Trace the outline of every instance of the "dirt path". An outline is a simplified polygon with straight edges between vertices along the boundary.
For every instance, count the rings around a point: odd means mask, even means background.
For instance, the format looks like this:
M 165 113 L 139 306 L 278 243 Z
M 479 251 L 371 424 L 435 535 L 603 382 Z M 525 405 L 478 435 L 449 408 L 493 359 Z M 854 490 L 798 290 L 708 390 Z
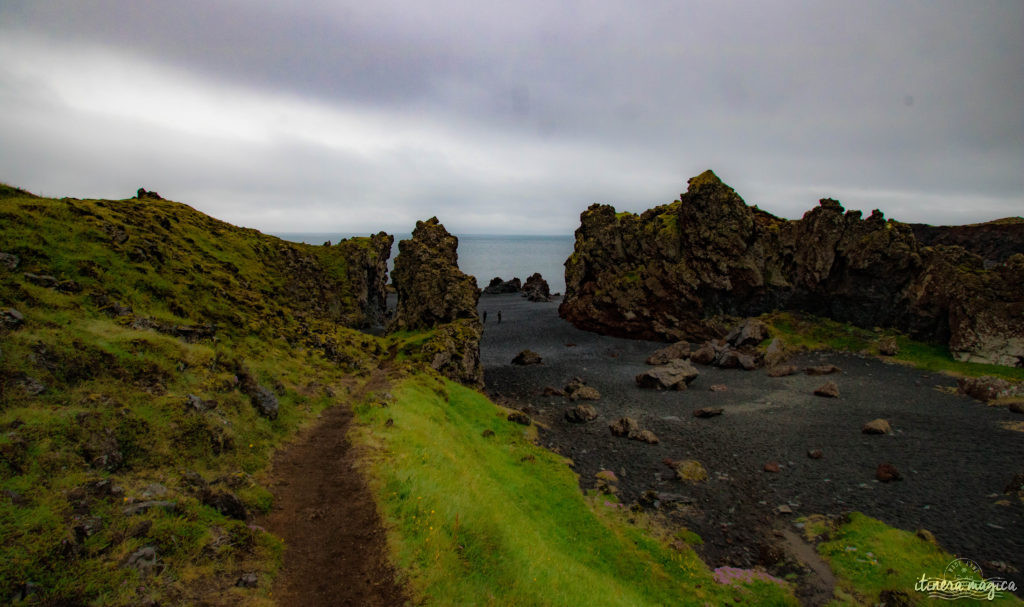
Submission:
M 405 604 L 405 595 L 394 579 L 394 572 L 385 558 L 385 534 L 367 486 L 354 464 L 354 453 L 346 435 L 353 414 L 346 403 L 341 403 L 324 412 L 319 423 L 300 434 L 295 443 L 275 455 L 269 486 L 275 497 L 273 510 L 258 523 L 287 542 L 283 568 L 274 589 L 278 605 L 310 607 L 321 606 L 389 606 Z

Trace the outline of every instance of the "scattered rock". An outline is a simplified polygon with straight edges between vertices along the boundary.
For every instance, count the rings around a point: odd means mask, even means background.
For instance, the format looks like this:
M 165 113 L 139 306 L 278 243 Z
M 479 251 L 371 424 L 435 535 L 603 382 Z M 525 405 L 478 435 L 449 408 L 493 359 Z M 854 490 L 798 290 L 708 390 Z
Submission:
M 839 394 L 838 386 L 835 383 L 830 381 L 814 390 L 814 394 L 818 396 L 832 398 L 838 398 Z
M 723 392 L 728 390 L 727 386 L 723 384 L 714 384 L 710 386 L 709 390 L 713 392 Z
M 537 365 L 542 363 L 542 359 L 540 355 L 528 349 L 522 351 L 514 357 L 511 363 L 515 365 L 525 366 L 528 365 Z
M 998 399 L 1019 396 L 1024 396 L 1024 384 L 1020 384 L 999 378 L 989 376 L 958 378 L 958 391 L 979 400 L 986 402 Z
M 274 421 L 278 415 L 279 403 L 277 397 L 267 388 L 259 384 L 254 376 L 243 366 L 239 365 L 236 370 L 236 374 L 240 381 L 239 387 L 242 392 L 250 398 L 252 404 L 260 415 Z
M 739 325 L 732 329 L 725 339 L 726 342 L 737 347 L 758 345 L 770 336 L 767 327 L 759 320 L 752 318 L 748 318 Z
M 627 437 L 639 432 L 640 430 L 639 424 L 633 419 L 628 417 L 623 417 L 609 424 L 609 429 L 612 435 L 622 437 Z
M 532 421 L 529 415 L 521 411 L 515 410 L 511 410 L 507 416 L 507 420 L 515 423 L 527 426 L 531 425 Z
M 47 388 L 47 386 L 35 378 L 28 376 L 23 376 L 18 382 L 24 391 L 26 395 L 33 396 L 39 395 L 45 392 Z
M 157 552 L 155 548 L 151 546 L 146 546 L 137 550 L 127 557 L 122 565 L 125 568 L 135 569 L 144 577 L 158 572 L 160 568 Z
M 535 273 L 526 280 L 522 287 L 522 291 L 529 301 L 534 302 L 548 302 L 551 298 L 550 290 L 547 281 L 543 279 L 540 273 Z
M 642 388 L 662 390 L 668 389 L 673 390 L 685 390 L 689 384 L 699 375 L 699 371 L 686 360 L 676 360 L 668 364 L 655 367 L 637 375 L 635 379 L 638 386 Z
M 823 365 L 807 367 L 804 371 L 808 375 L 816 376 L 825 375 L 841 372 L 841 369 L 835 365 L 831 364 Z
M 898 354 L 900 350 L 895 337 L 889 336 L 878 339 L 877 346 L 879 353 L 885 356 L 894 356 Z
M 131 516 L 142 513 L 155 508 L 162 509 L 172 513 L 177 511 L 177 502 L 171 501 L 143 501 L 130 504 L 122 509 L 124 516 Z
M 715 408 L 703 407 L 705 408 L 700 408 L 693 411 L 694 417 L 701 418 L 709 418 L 717 416 L 722 414 L 724 410 L 723 408 Z
M 618 489 L 616 485 L 618 479 L 614 472 L 610 470 L 602 470 L 595 474 L 597 490 L 604 494 L 613 494 L 617 493 Z
M 776 507 L 776 512 L 780 514 L 792 514 L 793 512 L 792 508 L 789 505 L 783 504 Z
M 0 266 L 12 271 L 16 269 L 20 262 L 20 258 L 16 255 L 4 252 L 0 252 Z
M 13 308 L 7 308 L 0 312 L 0 323 L 9 328 L 16 328 L 21 326 L 24 322 L 24 317 L 22 313 Z
M 59 283 L 58 279 L 49 275 L 39 275 L 27 272 L 23 274 L 26 281 L 37 286 L 54 289 L 58 287 Z
M 565 397 L 566 393 L 562 390 L 550 386 L 546 386 L 543 391 L 542 396 L 554 396 Z
M 592 421 L 598 417 L 597 412 L 593 406 L 580 404 L 566 410 L 564 415 L 566 420 L 572 423 L 584 423 Z
M 214 508 L 226 516 L 239 520 L 245 520 L 248 514 L 247 509 L 242 501 L 232 493 L 227 491 L 206 491 L 202 498 L 203 503 Z
M 519 293 L 522 287 L 522 284 L 519 278 L 513 278 L 508 281 L 504 281 L 499 277 L 495 277 L 490 282 L 488 286 L 483 291 L 484 294 L 496 294 Z
M 678 478 L 690 482 L 702 482 L 708 480 L 708 473 L 704 466 L 697 460 L 684 460 L 680 462 L 674 462 L 673 468 L 675 469 Z
M 642 430 L 634 435 L 629 435 L 630 439 L 636 440 L 650 444 L 658 444 L 659 440 L 653 432 L 649 430 Z
M 142 519 L 135 523 L 127 532 L 125 537 L 132 538 L 141 538 L 146 536 L 152 528 L 153 521 L 149 519 Z
M 259 583 L 259 579 L 256 573 L 247 573 L 238 579 L 235 584 L 236 587 L 249 588 L 254 588 L 258 587 Z
M 1007 408 L 1011 412 L 1020 414 L 1024 414 L 1024 402 L 1020 401 L 1014 401 L 1009 404 Z
M 891 427 L 888 421 L 882 418 L 878 418 L 867 423 L 862 428 L 862 433 L 867 434 L 887 434 L 891 433 Z
M 681 341 L 657 350 L 648 357 L 645 362 L 649 365 L 664 365 L 673 360 L 690 358 L 690 344 L 685 341 Z
M 197 412 L 205 412 L 213 409 L 217 406 L 215 402 L 205 400 L 194 394 L 190 394 L 186 396 L 186 406 Z
M 1024 492 L 1024 472 L 1018 472 L 1011 480 L 1004 489 L 1004 493 L 1019 493 Z
M 878 465 L 876 472 L 876 479 L 881 482 L 886 483 L 901 480 L 902 478 L 896 467 L 890 463 L 883 463 Z
M 601 394 L 597 389 L 590 386 L 582 386 L 570 392 L 569 397 L 572 400 L 598 400 L 601 398 Z
M 788 376 L 797 373 L 798 369 L 795 365 L 781 365 L 769 368 L 767 375 L 774 378 Z
M 917 537 L 933 545 L 938 546 L 938 542 L 933 533 L 926 529 L 920 528 L 914 533 Z
M 780 473 L 780 464 L 776 461 L 771 461 L 764 464 L 763 469 L 764 472 L 775 473 Z
M 713 345 L 709 343 L 705 343 L 690 355 L 690 360 L 695 363 L 705 365 L 710 365 L 715 361 L 718 355 Z
M 785 353 L 783 342 L 778 338 L 773 338 L 765 350 L 763 359 L 766 366 L 773 367 L 783 362 L 787 357 Z
M 807 452 L 807 456 L 812 459 L 821 459 L 823 456 L 823 451 L 820 449 L 814 449 Z
M 600 392 L 594 388 L 586 385 L 584 381 L 578 377 L 573 377 L 565 387 L 564 394 L 572 400 L 599 400 L 601 396 Z

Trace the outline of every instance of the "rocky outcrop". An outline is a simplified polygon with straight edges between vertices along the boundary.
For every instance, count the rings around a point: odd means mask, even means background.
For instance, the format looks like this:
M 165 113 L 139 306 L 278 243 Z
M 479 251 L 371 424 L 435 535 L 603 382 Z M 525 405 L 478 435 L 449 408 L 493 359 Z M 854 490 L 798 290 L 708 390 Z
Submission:
M 908 224 L 920 245 L 927 246 L 947 245 L 961 247 L 979 256 L 990 266 L 1004 262 L 1016 254 L 1024 254 L 1024 217 L 1011 217 L 984 223 L 959 226 L 933 226 L 925 224 Z
M 392 277 L 398 300 L 395 316 L 389 327 L 390 331 L 435 329 L 434 336 L 423 346 L 423 353 L 431 366 L 445 376 L 465 384 L 478 387 L 483 385 L 483 370 L 480 364 L 479 345 L 483 327 L 476 310 L 481 290 L 476 287 L 475 279 L 459 270 L 457 253 L 458 239 L 446 231 L 436 217 L 426 221 L 418 221 L 411 239 L 400 241 Z
M 748 317 L 779 309 L 801 311 L 865 327 L 893 327 L 925 341 L 948 343 L 956 358 L 1013 366 L 1024 360 L 1024 254 L 1015 254 L 994 266 L 961 246 L 921 245 L 910 226 L 884 218 L 878 210 L 865 219 L 859 211 L 846 212 L 836 200 L 826 199 L 799 220 L 784 220 L 745 204 L 741 197 L 709 171 L 689 180 L 689 188 L 677 201 L 638 214 L 618 213 L 609 205 L 593 205 L 582 214 L 573 255 L 566 261 L 566 294 L 559 313 L 580 328 L 618 336 L 669 341 L 722 338 L 728 328 L 722 317 Z M 1024 223 L 1009 223 L 1010 229 L 1024 232 Z M 750 341 L 761 335 L 751 326 Z
M 380 326 L 384 324 L 387 307 L 388 260 L 390 256 L 394 237 L 382 231 L 369 237 L 345 239 L 333 246 L 344 251 L 348 260 L 347 271 L 350 292 L 354 295 L 357 308 L 363 312 L 361 326 Z
M 473 277 L 465 274 L 459 269 L 457 252 L 458 238 L 452 235 L 434 217 L 426 221 L 418 221 L 410 239 L 400 241 L 392 278 L 398 299 L 395 317 L 391 326 L 391 330 L 408 330 L 427 329 L 461 319 L 478 321 L 477 305 L 480 294 Z
M 494 277 L 486 288 L 483 289 L 483 294 L 489 295 L 498 294 L 519 293 L 522 287 L 522 284 L 519 278 L 515 277 L 508 281 L 504 281 L 499 277 Z
M 522 288 L 523 295 L 531 302 L 548 302 L 551 298 L 550 289 L 546 280 L 544 280 L 540 273 L 535 273 L 527 279 Z

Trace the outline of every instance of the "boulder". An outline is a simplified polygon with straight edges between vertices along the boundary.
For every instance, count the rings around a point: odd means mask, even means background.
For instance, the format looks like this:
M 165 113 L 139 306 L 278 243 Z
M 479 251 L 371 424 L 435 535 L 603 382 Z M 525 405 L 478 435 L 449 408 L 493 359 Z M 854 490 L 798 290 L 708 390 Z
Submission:
M 792 375 L 798 372 L 798 368 L 793 365 L 780 365 L 769 368 L 767 374 L 770 377 L 777 378 Z
M 888 421 L 882 418 L 878 418 L 867 423 L 862 427 L 862 433 L 867 434 L 889 434 L 892 430 Z
M 659 440 L 655 434 L 649 430 L 642 430 L 634 435 L 630 435 L 629 438 L 650 444 L 658 444 Z
M 549 286 L 546 280 L 543 279 L 540 273 L 535 273 L 526 280 L 522 287 L 523 294 L 530 302 L 545 302 L 550 301 L 551 297 Z
M 896 467 L 890 463 L 882 463 L 877 466 L 876 473 L 876 479 L 880 482 L 887 483 L 889 482 L 902 480 L 902 477 Z
M 1004 379 L 988 376 L 981 377 L 958 378 L 958 391 L 971 397 L 984 402 L 1011 397 L 1024 396 L 1024 384 L 1012 382 Z
M 769 337 L 769 332 L 767 326 L 759 320 L 753 318 L 749 318 L 732 329 L 725 339 L 726 342 L 736 347 L 749 346 L 756 346 Z
M 657 350 L 648 357 L 645 362 L 649 365 L 664 365 L 673 360 L 690 358 L 690 344 L 685 341 L 681 341 Z
M 564 397 L 568 395 L 562 390 L 558 389 L 551 386 L 546 386 L 541 394 L 544 396 L 555 396 Z
M 674 360 L 670 364 L 658 366 L 638 374 L 635 378 L 637 385 L 642 388 L 662 390 L 685 390 L 689 384 L 699 375 L 699 371 L 687 361 L 681 360 Z
M 597 412 L 593 406 L 580 404 L 566 410 L 564 416 L 567 421 L 573 423 L 585 423 L 595 420 L 598 416 Z
M 782 363 L 787 357 L 785 351 L 785 347 L 782 341 L 778 338 L 774 338 L 765 349 L 763 357 L 764 364 L 769 367 L 774 367 Z
M 525 366 L 530 365 L 537 365 L 542 363 L 542 359 L 540 355 L 528 349 L 522 351 L 514 357 L 511 363 L 515 365 Z
M 0 324 L 8 328 L 17 328 L 24 324 L 24 315 L 16 309 L 12 308 L 6 308 L 0 312 Z
M 728 390 L 727 386 L 723 384 L 714 384 L 709 387 L 709 391 L 716 392 L 724 392 Z
M 249 397 L 252 404 L 260 415 L 274 421 L 278 415 L 279 403 L 277 397 L 267 388 L 259 384 L 255 377 L 244 366 L 239 365 L 236 370 L 236 374 L 239 379 L 239 388 L 245 395 Z
M 709 365 L 715 362 L 719 355 L 712 343 L 706 342 L 690 355 L 690 360 L 695 363 L 705 365 Z
M 232 492 L 220 490 L 222 491 L 206 491 L 201 498 L 203 503 L 214 508 L 226 516 L 239 520 L 245 520 L 248 515 L 247 509 L 244 503 L 236 496 Z
M 618 489 L 616 485 L 618 483 L 618 479 L 614 472 L 610 470 L 602 470 L 595 474 L 596 484 L 596 489 L 601 493 L 609 495 L 617 493 Z
M 515 410 L 511 410 L 507 416 L 507 420 L 519 424 L 528 426 L 531 425 L 532 421 L 529 415 L 521 411 Z
M 623 417 L 609 424 L 609 429 L 612 435 L 620 437 L 626 437 L 640 432 L 639 424 L 633 419 L 628 417 Z
M 838 398 L 839 394 L 838 386 L 833 382 L 826 382 L 826 383 L 814 390 L 814 394 L 818 396 L 830 398 Z
M 708 473 L 704 466 L 697 460 L 685 460 L 678 462 L 673 462 L 672 466 L 680 480 L 691 482 L 702 482 L 708 480 Z
M 569 393 L 570 400 L 600 400 L 601 396 L 599 391 L 591 386 L 581 386 Z
M 891 336 L 886 336 L 879 339 L 877 343 L 877 346 L 879 353 L 885 356 L 894 356 L 898 354 L 900 350 L 897 342 L 895 338 Z

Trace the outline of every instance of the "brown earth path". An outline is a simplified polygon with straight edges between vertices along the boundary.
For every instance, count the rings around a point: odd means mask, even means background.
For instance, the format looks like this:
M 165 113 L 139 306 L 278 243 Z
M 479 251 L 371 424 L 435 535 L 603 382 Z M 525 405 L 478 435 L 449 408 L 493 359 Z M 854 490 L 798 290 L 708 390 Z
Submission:
M 387 607 L 405 604 L 406 598 L 386 557 L 385 534 L 371 494 L 355 463 L 355 452 L 346 436 L 353 414 L 348 403 L 343 402 L 325 410 L 316 424 L 300 433 L 292 444 L 276 453 L 268 485 L 274 496 L 274 508 L 257 523 L 285 541 L 284 564 L 273 591 L 277 604 L 283 607 L 345 606 Z M 370 384 L 381 382 L 376 376 Z

